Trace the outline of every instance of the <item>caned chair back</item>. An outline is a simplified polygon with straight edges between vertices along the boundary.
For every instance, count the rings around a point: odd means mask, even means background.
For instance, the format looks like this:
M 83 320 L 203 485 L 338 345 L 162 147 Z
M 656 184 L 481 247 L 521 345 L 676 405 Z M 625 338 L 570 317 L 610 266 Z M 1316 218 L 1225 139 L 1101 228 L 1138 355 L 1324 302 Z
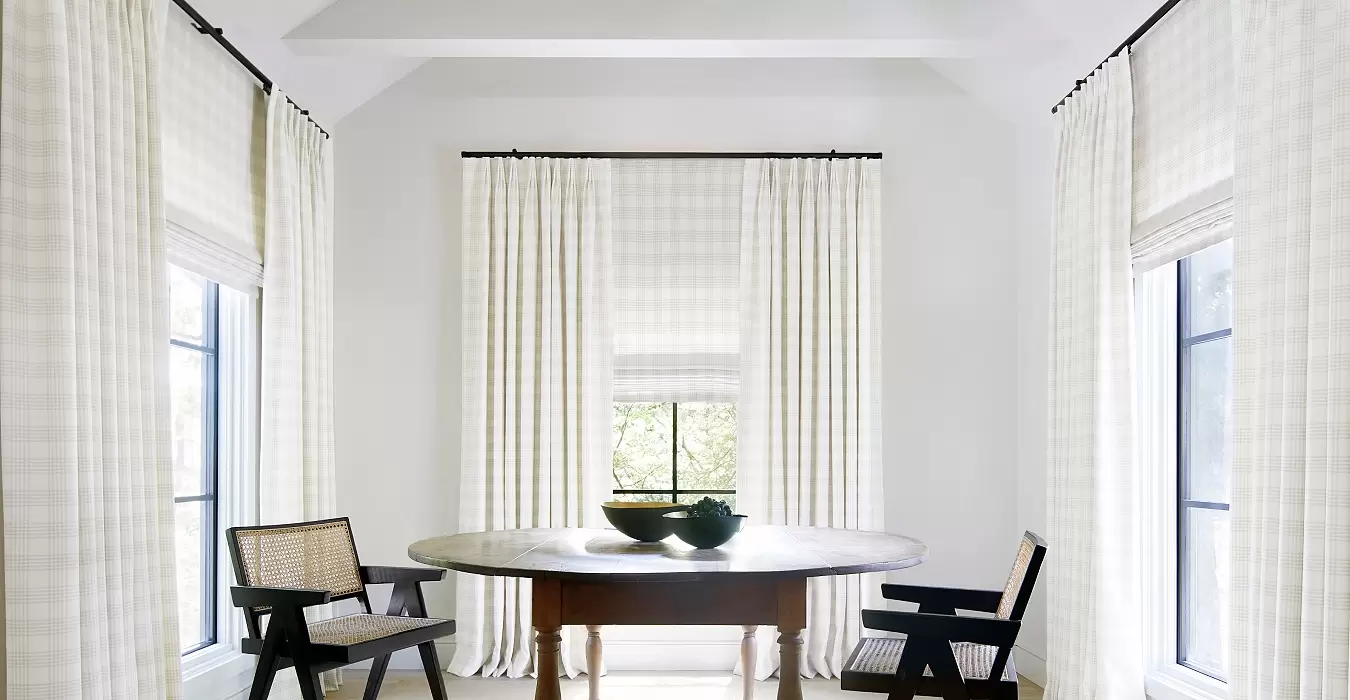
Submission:
M 366 595 L 349 521 L 346 517 L 326 520 L 271 526 L 240 527 L 228 529 L 228 543 L 238 584 L 248 586 L 315 589 L 329 591 L 333 600 Z M 253 609 L 254 614 L 264 613 L 266 609 Z
M 1000 619 L 1022 620 L 1046 551 L 1046 542 L 1033 532 L 1026 531 L 1020 543 L 1016 559 L 995 614 Z

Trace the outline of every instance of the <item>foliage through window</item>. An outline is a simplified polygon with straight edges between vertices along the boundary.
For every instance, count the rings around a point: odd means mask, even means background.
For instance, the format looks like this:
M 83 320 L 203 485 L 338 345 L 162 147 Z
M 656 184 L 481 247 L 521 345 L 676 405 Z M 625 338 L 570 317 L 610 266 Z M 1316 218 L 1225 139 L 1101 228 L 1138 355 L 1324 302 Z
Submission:
M 735 403 L 615 403 L 613 422 L 613 480 L 616 499 L 639 501 L 672 501 L 686 504 L 695 502 L 705 495 L 712 495 L 735 506 L 737 427 Z
M 1232 379 L 1232 241 L 1227 241 L 1201 251 L 1178 262 L 1178 486 L 1178 578 L 1177 663 L 1222 680 L 1228 669 L 1228 614 L 1230 562 L 1231 393 Z
M 218 285 L 210 280 L 170 265 L 170 374 L 175 526 L 180 638 L 182 653 L 187 654 L 216 643 L 216 564 L 215 548 L 218 513 L 217 485 L 218 373 Z

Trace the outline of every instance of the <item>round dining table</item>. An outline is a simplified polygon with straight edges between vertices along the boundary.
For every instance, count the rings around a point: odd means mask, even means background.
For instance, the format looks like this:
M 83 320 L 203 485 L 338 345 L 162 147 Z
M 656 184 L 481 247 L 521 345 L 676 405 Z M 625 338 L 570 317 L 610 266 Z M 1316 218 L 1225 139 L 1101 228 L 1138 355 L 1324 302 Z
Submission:
M 881 532 L 809 527 L 749 526 L 725 545 L 714 549 L 694 549 L 672 537 L 659 543 L 639 543 L 611 529 L 522 529 L 464 533 L 419 541 L 409 546 L 408 555 L 419 563 L 472 574 L 532 579 L 532 623 L 536 633 L 537 658 L 536 700 L 561 700 L 558 668 L 562 625 L 585 625 L 588 631 L 586 647 L 588 669 L 600 668 L 601 654 L 600 628 L 607 625 L 741 625 L 744 633 L 740 648 L 745 698 L 753 697 L 755 630 L 760 624 L 777 626 L 780 654 L 778 700 L 802 700 L 799 662 L 803 630 L 807 623 L 807 579 L 908 568 L 924 561 L 929 548 L 914 538 Z M 591 700 L 600 698 L 599 674 L 588 674 Z

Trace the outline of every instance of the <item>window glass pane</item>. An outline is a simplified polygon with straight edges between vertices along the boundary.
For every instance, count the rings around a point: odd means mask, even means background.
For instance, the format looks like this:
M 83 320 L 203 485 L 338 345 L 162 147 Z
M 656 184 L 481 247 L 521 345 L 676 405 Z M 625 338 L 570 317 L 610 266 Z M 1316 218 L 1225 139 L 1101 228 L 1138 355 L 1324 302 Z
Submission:
M 1202 501 L 1229 502 L 1230 450 L 1228 428 L 1231 420 L 1232 338 L 1227 337 L 1192 345 L 1187 353 L 1189 389 L 1187 399 L 1187 459 L 1184 476 L 1185 498 Z
M 203 550 L 201 533 L 203 502 L 194 502 L 175 503 L 176 547 L 180 647 L 185 650 L 198 645 L 204 640 L 202 625 L 203 582 Z
M 613 427 L 613 480 L 615 489 L 672 489 L 672 412 L 670 403 L 617 403 L 614 410 Z
M 203 355 L 197 351 L 171 345 L 170 352 L 170 374 L 174 480 L 174 492 L 176 496 L 199 495 L 203 493 L 203 445 L 204 399 Z
M 1186 259 L 1189 267 L 1187 273 L 1189 282 L 1187 290 L 1188 322 L 1187 335 L 1192 337 L 1230 328 L 1232 324 L 1232 276 L 1233 254 L 1231 239 L 1194 253 Z
M 202 277 L 186 270 L 170 265 L 169 270 L 171 324 L 170 329 L 173 338 L 199 345 L 203 345 L 204 313 L 204 301 L 208 282 Z
M 1183 586 L 1183 599 L 1178 607 L 1181 618 L 1180 655 L 1184 663 L 1217 677 L 1222 677 L 1226 672 L 1228 660 L 1228 585 L 1230 570 L 1230 536 L 1229 515 L 1227 511 L 1198 508 L 1185 508 L 1183 518 L 1185 525 L 1182 566 Z
M 645 503 L 656 502 L 670 502 L 671 498 L 670 492 L 665 493 L 649 494 L 631 494 L 627 493 L 619 494 L 613 494 L 612 500 L 622 502 L 641 502 Z
M 678 408 L 678 447 L 677 456 L 678 484 L 681 489 L 704 489 L 719 490 L 736 488 L 737 435 L 736 405 L 728 403 L 679 403 Z

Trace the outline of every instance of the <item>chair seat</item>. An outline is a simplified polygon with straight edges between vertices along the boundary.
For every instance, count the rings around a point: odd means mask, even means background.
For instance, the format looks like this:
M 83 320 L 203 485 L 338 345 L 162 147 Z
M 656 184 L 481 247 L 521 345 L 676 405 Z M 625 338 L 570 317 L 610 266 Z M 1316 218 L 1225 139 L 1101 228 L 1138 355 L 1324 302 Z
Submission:
M 447 621 L 440 619 L 367 614 L 353 614 L 312 623 L 308 625 L 311 643 L 318 645 L 351 646 L 421 628 L 434 626 Z
M 890 692 L 907 641 L 903 638 L 863 638 L 850 657 L 841 674 L 841 688 L 847 690 L 880 693 Z M 957 665 L 966 683 L 971 698 L 983 698 L 1016 697 L 1017 676 L 1013 661 L 1010 657 L 999 680 L 989 680 L 998 647 L 962 642 L 951 644 Z M 925 668 L 924 679 L 920 685 L 920 694 L 940 693 L 940 687 L 929 668 Z
M 349 663 L 388 653 L 453 634 L 455 630 L 455 621 L 445 619 L 371 614 L 353 614 L 307 624 L 315 660 Z M 240 651 L 250 654 L 260 654 L 264 643 L 260 638 L 244 638 Z M 283 646 L 283 655 L 288 655 L 288 650 Z

